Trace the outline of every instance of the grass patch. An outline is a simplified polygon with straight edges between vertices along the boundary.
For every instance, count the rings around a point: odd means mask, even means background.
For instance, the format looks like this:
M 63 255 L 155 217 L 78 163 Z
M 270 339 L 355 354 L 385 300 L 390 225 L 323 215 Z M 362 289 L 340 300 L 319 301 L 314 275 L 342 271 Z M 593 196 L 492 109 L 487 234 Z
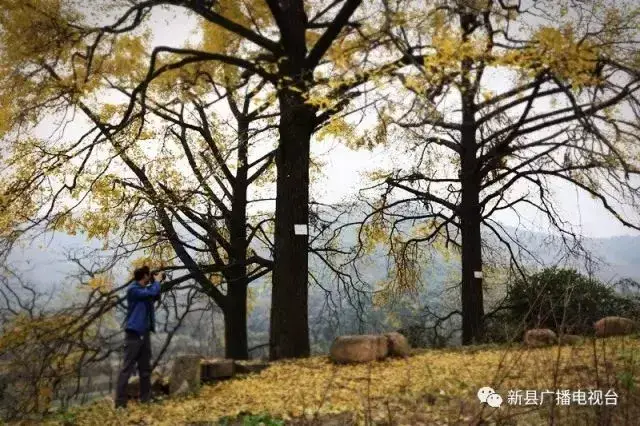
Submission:
M 235 417 L 223 417 L 216 422 L 220 426 L 282 426 L 286 423 L 281 419 L 274 418 L 267 414 L 255 415 L 251 414 L 248 414 Z

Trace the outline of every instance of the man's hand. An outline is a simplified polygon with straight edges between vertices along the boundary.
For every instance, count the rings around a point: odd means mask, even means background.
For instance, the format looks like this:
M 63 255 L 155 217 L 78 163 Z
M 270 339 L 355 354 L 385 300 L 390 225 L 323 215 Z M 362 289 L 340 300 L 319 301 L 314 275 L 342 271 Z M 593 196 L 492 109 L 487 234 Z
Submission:
M 154 282 L 161 282 L 165 280 L 166 276 L 164 272 L 158 272 L 153 275 Z

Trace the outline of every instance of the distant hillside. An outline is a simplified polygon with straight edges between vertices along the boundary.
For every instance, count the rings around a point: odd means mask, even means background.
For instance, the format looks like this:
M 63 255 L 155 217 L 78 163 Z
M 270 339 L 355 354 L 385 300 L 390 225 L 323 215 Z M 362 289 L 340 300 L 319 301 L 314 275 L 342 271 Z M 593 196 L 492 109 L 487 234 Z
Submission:
M 338 283 L 335 275 L 315 256 L 310 257 L 310 269 L 323 288 L 331 291 L 330 295 L 313 284 L 310 292 L 309 309 L 312 340 L 316 345 L 315 351 L 323 351 L 335 335 L 352 333 L 375 332 L 395 328 L 389 317 L 390 312 L 401 322 L 411 314 L 409 305 L 422 306 L 440 312 L 451 312 L 451 303 L 457 303 L 457 297 L 443 298 L 444 289 L 450 286 L 459 272 L 459 260 L 454 259 L 447 261 L 441 256 L 436 255 L 424 266 L 423 281 L 426 286 L 406 303 L 396 305 L 386 310 L 375 309 L 366 293 L 355 299 L 353 290 L 347 295 L 344 283 Z M 73 272 L 75 267 L 62 256 L 67 249 L 89 248 L 83 238 L 60 235 L 50 241 L 44 249 L 29 247 L 17 251 L 12 255 L 11 262 L 14 267 L 25 272 L 25 276 L 37 284 L 41 291 L 46 291 L 54 286 L 59 288 L 65 285 L 65 275 Z M 595 272 L 602 280 L 614 282 L 622 278 L 630 278 L 640 282 L 640 236 L 622 236 L 599 239 L 585 239 L 582 244 L 592 252 L 593 257 L 603 260 Z M 251 347 L 268 342 L 270 299 L 270 280 L 266 277 L 252 284 L 256 298 L 248 324 Z M 523 245 L 547 266 L 556 264 L 564 251 L 559 242 L 542 233 L 522 233 L 519 237 Z M 387 278 L 387 260 L 383 251 L 379 251 L 359 271 L 363 280 L 370 285 Z M 585 272 L 584 260 L 570 259 L 568 264 Z M 343 237 L 343 241 L 355 242 L 355 233 Z
M 606 238 L 583 238 L 580 242 L 582 246 L 590 255 L 593 262 L 593 273 L 604 281 L 616 281 L 622 278 L 630 278 L 640 282 L 640 235 L 636 236 L 618 236 Z M 518 232 L 517 236 L 522 245 L 533 254 L 547 266 L 558 264 L 561 265 L 568 264 L 586 273 L 585 258 L 578 258 L 572 257 L 566 260 L 567 250 L 559 237 L 539 232 Z M 513 229 L 507 228 L 507 231 L 514 235 Z
M 310 258 L 310 267 L 316 279 L 322 284 L 323 288 L 331 291 L 330 298 L 323 290 L 313 285 L 310 294 L 309 305 L 312 342 L 316 343 L 315 352 L 324 352 L 335 336 L 344 334 L 387 331 L 399 326 L 389 318 L 394 316 L 403 325 L 421 320 L 420 313 L 412 309 L 428 306 L 432 313 L 444 315 L 454 309 L 458 299 L 455 294 L 445 293 L 445 289 L 452 285 L 460 270 L 459 259 L 445 260 L 441 255 L 435 255 L 425 264 L 422 279 L 424 286 L 418 294 L 388 308 L 377 309 L 365 295 L 358 301 L 362 303 L 356 311 L 353 290 L 348 297 L 342 283 L 338 283 L 335 276 L 314 256 Z M 582 246 L 591 252 L 592 257 L 599 260 L 592 273 L 606 282 L 615 282 L 622 278 L 630 278 L 640 282 L 640 237 L 625 237 L 600 239 L 583 239 Z M 533 266 L 541 268 L 550 266 L 573 267 L 586 274 L 585 258 L 565 258 L 566 250 L 557 239 L 541 233 L 519 233 L 519 242 L 543 264 L 534 263 L 532 258 L 522 260 Z M 249 328 L 252 344 L 257 345 L 268 341 L 268 330 L 270 301 L 269 282 L 264 282 L 257 286 L 263 289 L 249 320 Z M 384 252 L 380 249 L 358 272 L 371 285 L 386 279 L 388 266 Z M 355 241 L 355 235 L 345 235 L 344 240 Z M 491 304 L 489 297 L 486 302 L 487 309 Z M 501 300 L 501 296 L 496 295 L 495 301 Z
M 75 265 L 66 259 L 65 254 L 70 251 L 99 249 L 100 245 L 97 241 L 87 242 L 83 236 L 73 236 L 57 233 L 46 237 L 39 237 L 31 244 L 24 247 L 18 247 L 9 258 L 10 265 L 38 284 L 47 287 L 56 283 L 61 284 L 67 275 L 75 271 Z M 596 272 L 603 280 L 613 280 L 625 277 L 640 280 L 640 235 L 636 236 L 618 236 L 606 238 L 585 238 L 582 243 L 592 254 L 594 258 L 602 260 L 601 270 Z M 552 238 L 546 233 L 518 232 L 518 237 L 524 246 L 547 264 L 555 264 L 565 251 L 556 237 Z M 366 268 L 365 277 L 374 281 L 385 277 L 387 268 L 387 260 L 381 251 Z M 342 243 L 345 248 L 354 244 L 357 239 L 355 229 L 343 234 Z M 311 257 L 311 267 L 316 270 L 322 269 L 322 263 Z M 434 274 L 433 269 L 438 270 L 447 269 L 446 265 L 430 265 L 432 280 Z M 492 239 L 491 234 L 486 231 L 485 238 Z M 508 232 L 513 232 L 508 227 Z
M 607 263 L 604 267 L 603 274 L 613 279 L 625 277 L 640 281 L 640 236 L 620 236 L 616 237 L 597 239 L 590 239 L 587 243 L 589 248 Z

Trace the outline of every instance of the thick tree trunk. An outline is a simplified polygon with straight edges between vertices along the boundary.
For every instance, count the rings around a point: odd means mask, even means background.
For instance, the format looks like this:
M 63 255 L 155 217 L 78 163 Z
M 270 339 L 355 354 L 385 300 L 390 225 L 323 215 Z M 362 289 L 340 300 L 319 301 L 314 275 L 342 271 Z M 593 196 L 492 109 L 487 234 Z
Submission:
M 306 357 L 310 354 L 308 319 L 308 235 L 295 235 L 294 225 L 308 225 L 310 137 L 315 126 L 315 109 L 306 103 L 303 95 L 308 88 L 308 83 L 312 78 L 312 70 L 307 69 L 306 60 L 307 50 L 306 41 L 307 19 L 303 0 L 280 1 L 279 24 L 282 44 L 286 54 L 279 64 L 280 76 L 285 77 L 286 86 L 280 89 L 279 96 L 280 117 L 279 130 L 280 140 L 276 157 L 277 177 L 274 247 L 274 266 L 272 276 L 272 294 L 270 336 L 270 359 Z
M 480 192 L 480 180 L 478 174 L 478 168 L 476 138 L 476 125 L 474 113 L 473 95 L 467 90 L 462 97 L 462 113 L 463 117 L 461 139 L 462 144 L 461 161 L 461 172 L 462 198 L 460 208 L 460 221 L 462 240 L 462 254 L 461 258 L 462 268 L 461 304 L 462 310 L 462 345 L 476 344 L 483 340 L 484 330 L 483 282 L 482 274 L 481 229 L 481 212 L 479 200 Z
M 237 282 L 229 287 L 227 295 L 224 313 L 225 333 L 225 358 L 234 359 L 244 360 L 248 359 L 247 319 L 247 288 L 246 279 L 243 279 L 244 282 Z
M 476 137 L 477 125 L 475 117 L 476 106 L 474 100 L 479 86 L 471 81 L 473 66 L 472 59 L 464 58 L 461 64 L 461 93 L 462 115 L 461 148 L 461 174 L 462 196 L 459 213 L 462 238 L 462 275 L 461 296 L 462 318 L 462 344 L 467 345 L 482 342 L 484 335 L 484 318 L 481 237 L 481 230 L 480 185 L 479 166 L 477 156 L 477 142 Z M 460 22 L 464 42 L 468 39 L 475 29 L 476 15 L 468 10 L 460 14 Z M 481 78 L 481 74 L 475 73 L 475 79 Z
M 276 158 L 277 172 L 277 192 L 275 222 L 275 241 L 270 334 L 270 359 L 305 357 L 310 354 L 308 319 L 308 235 L 295 235 L 294 225 L 308 225 L 310 139 L 316 112 L 306 104 L 299 95 L 286 90 L 280 97 L 281 118 L 280 125 L 280 142 Z
M 227 224 L 230 233 L 231 255 L 229 259 L 229 268 L 225 275 L 227 286 L 227 292 L 224 315 L 225 319 L 225 354 L 227 358 L 236 359 L 248 359 L 247 314 L 247 298 L 248 284 L 246 260 L 247 256 L 247 199 L 248 177 L 248 124 L 245 120 L 238 118 L 238 135 L 239 143 L 238 148 L 237 171 L 233 187 L 233 196 L 231 214 Z
M 461 222 L 462 246 L 462 286 L 461 290 L 462 312 L 462 345 L 481 343 L 484 333 L 483 283 L 483 278 L 475 275 L 482 270 L 482 263 L 480 217 L 477 186 L 474 182 L 465 182 L 463 186 Z

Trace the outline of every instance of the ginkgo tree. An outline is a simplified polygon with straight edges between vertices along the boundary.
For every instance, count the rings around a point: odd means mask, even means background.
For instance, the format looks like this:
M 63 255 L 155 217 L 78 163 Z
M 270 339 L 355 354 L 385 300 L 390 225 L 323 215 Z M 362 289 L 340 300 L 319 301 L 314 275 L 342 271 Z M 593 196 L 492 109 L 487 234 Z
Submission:
M 420 278 L 420 274 L 408 274 L 423 248 L 436 242 L 450 245 L 461 257 L 461 308 L 463 345 L 481 341 L 484 330 L 483 275 L 483 243 L 491 239 L 503 243 L 511 259 L 514 272 L 522 273 L 518 252 L 527 250 L 499 220 L 500 212 L 512 212 L 519 217 L 526 209 L 544 217 L 566 242 L 577 237 L 560 212 L 552 193 L 555 186 L 564 184 L 590 195 L 625 226 L 639 230 L 640 126 L 640 9 L 632 3 L 619 1 L 584 2 L 556 1 L 523 2 L 486 0 L 434 2 L 425 8 L 424 2 L 403 1 L 385 2 L 389 31 L 397 48 L 412 58 L 413 64 L 394 72 L 399 96 L 391 97 L 384 118 L 390 133 L 403 136 L 411 160 L 391 170 L 377 172 L 380 195 L 361 232 L 361 241 L 381 241 L 389 237 L 398 259 L 395 273 L 409 286 Z
M 129 232 L 122 210 L 143 198 L 151 207 L 156 234 L 164 237 L 165 256 L 176 256 L 198 282 L 204 283 L 212 269 L 200 268 L 193 251 L 178 238 L 185 229 L 202 242 L 224 247 L 224 236 L 199 232 L 217 230 L 210 220 L 224 220 L 224 212 L 202 183 L 208 159 L 229 183 L 235 179 L 217 157 L 201 109 L 212 100 L 193 100 L 213 93 L 209 79 L 219 82 L 226 75 L 231 86 L 256 88 L 264 82 L 267 94 L 260 102 L 275 103 L 278 144 L 274 155 L 266 153 L 261 165 L 273 160 L 277 169 L 273 260 L 270 351 L 272 359 L 309 355 L 308 318 L 308 235 L 296 235 L 294 225 L 308 225 L 310 139 L 315 130 L 346 109 L 366 84 L 374 85 L 403 58 L 368 54 L 371 49 L 385 49 L 374 7 L 357 13 L 361 0 L 345 0 L 332 2 L 251 0 L 243 1 L 150 0 L 129 2 L 99 1 L 88 7 L 72 1 L 46 0 L 2 1 L 2 22 L 2 131 L 12 160 L 6 165 L 15 178 L 2 187 L 3 206 L 2 231 L 11 240 L 24 231 L 24 223 L 34 226 L 55 218 L 58 230 L 78 223 L 61 208 L 69 197 L 84 201 L 83 192 L 110 193 L 110 182 L 121 181 L 120 192 L 128 203 L 119 203 L 114 193 L 102 208 L 112 214 L 110 221 L 98 216 L 87 217 L 94 229 L 112 229 L 116 222 Z M 203 27 L 202 42 L 169 46 L 146 43 L 152 13 L 167 8 L 193 16 Z M 47 114 L 63 114 L 65 110 L 81 111 L 94 130 L 65 145 L 48 143 L 25 136 Z M 164 149 L 165 135 L 179 150 L 193 136 L 204 142 L 207 153 L 199 159 L 199 153 Z M 176 155 L 183 156 L 193 173 L 189 182 L 164 165 L 176 165 Z M 211 213 L 195 215 L 189 202 L 206 195 L 213 208 Z M 130 171 L 130 177 L 103 176 L 113 158 Z M 178 105 L 171 99 L 157 100 L 167 82 L 180 93 Z M 170 123 L 171 131 L 161 137 L 154 128 L 159 120 Z M 141 142 L 146 140 L 162 161 L 155 161 Z M 192 112 L 201 121 L 197 129 L 187 119 Z M 197 80 L 195 94 L 183 89 Z M 250 256 L 265 268 L 269 262 Z M 194 235 L 189 228 L 193 222 L 199 226 Z M 177 224 L 184 215 L 190 222 Z
M 179 274 L 164 286 L 165 292 L 191 279 L 220 307 L 225 319 L 226 356 L 242 360 L 248 357 L 246 321 L 248 284 L 272 270 L 272 261 L 255 251 L 267 248 L 264 225 L 271 220 L 271 215 L 249 214 L 249 186 L 271 180 L 265 175 L 273 164 L 274 152 L 269 133 L 273 131 L 273 113 L 268 111 L 273 101 L 263 94 L 264 81 L 241 81 L 233 70 L 222 67 L 184 67 L 155 80 L 147 88 L 144 111 L 137 109 L 126 124 L 115 130 L 118 115 L 128 106 L 116 97 L 126 100 L 136 88 L 135 73 L 144 58 L 144 39 L 127 35 L 114 39 L 109 53 L 95 52 L 96 75 L 83 81 L 65 74 L 65 68 L 47 63 L 72 61 L 76 39 L 66 33 L 59 50 L 49 49 L 44 58 L 29 50 L 13 64 L 7 54 L 3 78 L 14 83 L 3 93 L 8 111 L 7 123 L 12 125 L 4 136 L 6 154 L 3 165 L 8 176 L 3 186 L 3 238 L 9 242 L 41 224 L 47 229 L 75 234 L 82 232 L 90 239 L 100 239 L 116 260 L 125 260 L 136 255 L 156 267 Z M 50 5 L 53 9 L 39 9 L 41 14 L 21 16 L 24 5 L 15 4 L 4 17 L 2 46 L 11 46 L 12 37 L 32 26 L 49 26 L 51 39 L 70 29 L 74 17 L 46 2 L 30 6 Z M 41 138 L 33 136 L 31 125 L 46 114 L 57 114 L 57 108 L 84 116 L 85 131 L 79 137 Z M 29 90 L 30 83 L 43 85 L 43 89 L 55 94 L 56 103 L 45 97 L 39 106 L 37 98 L 17 97 L 20 90 Z M 38 77 L 21 75 L 15 66 L 33 67 Z M 106 92 L 114 99 L 110 103 L 96 100 Z M 209 33 L 205 28 L 202 44 L 207 46 Z M 30 109 L 33 117 L 22 115 Z M 24 209 L 25 202 L 33 208 Z

